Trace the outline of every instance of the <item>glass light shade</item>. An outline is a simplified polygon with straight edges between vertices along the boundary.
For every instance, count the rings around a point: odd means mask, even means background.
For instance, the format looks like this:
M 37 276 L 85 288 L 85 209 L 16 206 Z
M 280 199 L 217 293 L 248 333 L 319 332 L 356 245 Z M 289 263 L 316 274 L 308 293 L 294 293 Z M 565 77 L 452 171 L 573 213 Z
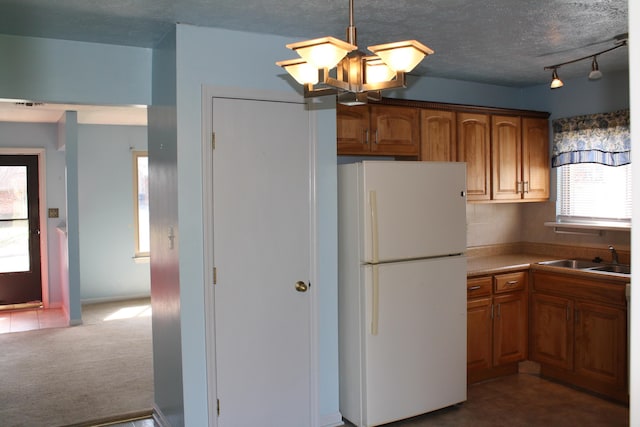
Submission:
M 597 80 L 601 78 L 603 73 L 599 70 L 599 66 L 595 56 L 592 62 L 592 69 L 588 76 L 589 81 L 590 80 Z
M 286 70 L 297 82 L 303 85 L 308 84 L 317 84 L 319 80 L 318 75 L 318 69 L 302 59 L 294 59 L 290 60 L 287 60 L 276 62 L 276 65 L 280 66 Z
M 558 76 L 557 72 L 558 71 L 554 69 L 552 76 L 552 80 L 550 86 L 551 89 L 554 89 L 559 88 L 563 86 L 563 83 Z
M 330 69 L 335 67 L 341 59 L 345 57 L 347 53 L 357 49 L 357 46 L 348 43 L 332 37 L 325 37 L 289 44 L 286 47 L 295 51 L 308 63 L 319 69 L 325 68 Z
M 433 54 L 435 52 L 415 39 L 406 41 L 377 45 L 368 47 L 368 49 L 376 54 L 394 71 L 407 72 L 411 71 L 427 55 Z
M 384 63 L 380 58 L 373 56 L 365 58 L 365 69 L 366 83 L 379 83 L 388 81 L 392 79 L 396 74 L 393 70 Z

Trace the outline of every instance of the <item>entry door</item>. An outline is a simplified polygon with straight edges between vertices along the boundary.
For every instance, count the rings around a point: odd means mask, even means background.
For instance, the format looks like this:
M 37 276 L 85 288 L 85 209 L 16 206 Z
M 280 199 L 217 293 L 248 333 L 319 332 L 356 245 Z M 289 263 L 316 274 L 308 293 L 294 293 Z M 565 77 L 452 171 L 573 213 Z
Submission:
M 39 206 L 38 155 L 0 155 L 0 304 L 12 304 L 38 301 L 42 300 L 40 253 Z
M 213 130 L 215 134 L 215 148 L 213 152 L 213 253 L 216 270 L 215 301 L 215 343 L 217 390 L 219 402 L 218 426 L 298 427 L 310 425 L 310 313 L 311 291 L 304 291 L 310 276 L 310 158 L 309 115 L 302 104 L 248 100 L 213 98 Z

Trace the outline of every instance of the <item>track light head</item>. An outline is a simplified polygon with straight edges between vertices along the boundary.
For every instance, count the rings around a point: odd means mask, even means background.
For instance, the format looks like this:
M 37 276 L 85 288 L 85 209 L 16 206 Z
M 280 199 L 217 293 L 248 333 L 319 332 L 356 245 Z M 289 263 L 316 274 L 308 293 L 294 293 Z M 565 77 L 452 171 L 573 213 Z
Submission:
M 589 73 L 588 78 L 590 80 L 597 80 L 601 78 L 602 77 L 602 73 L 599 69 L 599 67 L 596 56 L 593 56 L 591 72 Z
M 550 86 L 551 89 L 556 89 L 562 87 L 564 84 L 560 78 L 559 77 L 557 72 L 557 68 L 553 68 L 552 79 Z

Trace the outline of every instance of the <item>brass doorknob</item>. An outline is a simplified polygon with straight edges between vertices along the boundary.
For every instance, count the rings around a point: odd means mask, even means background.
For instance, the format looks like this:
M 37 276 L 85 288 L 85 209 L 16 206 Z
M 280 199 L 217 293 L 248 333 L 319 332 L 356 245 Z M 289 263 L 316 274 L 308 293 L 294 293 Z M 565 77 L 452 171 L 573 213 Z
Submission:
M 295 287 L 296 291 L 301 292 L 305 292 L 308 290 L 308 286 L 305 282 L 301 281 L 297 281 L 295 285 Z

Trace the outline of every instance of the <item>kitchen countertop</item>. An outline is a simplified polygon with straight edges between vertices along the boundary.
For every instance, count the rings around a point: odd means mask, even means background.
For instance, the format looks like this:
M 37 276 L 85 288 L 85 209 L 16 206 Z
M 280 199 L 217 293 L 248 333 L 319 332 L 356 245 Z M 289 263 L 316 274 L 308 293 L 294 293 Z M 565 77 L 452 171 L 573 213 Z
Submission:
M 534 264 L 539 262 L 562 259 L 556 256 L 547 256 L 538 254 L 519 253 L 515 254 L 508 254 L 481 256 L 471 256 L 467 258 L 467 277 L 496 274 L 528 269 Z M 581 276 L 592 278 L 598 278 L 622 282 L 630 282 L 630 275 L 626 275 L 614 273 L 608 273 L 588 271 L 541 265 L 534 265 L 535 269 Z
M 517 254 L 509 254 L 482 256 L 473 256 L 467 258 L 467 277 L 482 275 L 500 273 L 525 269 L 529 268 L 532 263 L 557 259 L 557 257 L 547 256 L 536 254 L 519 253 Z

